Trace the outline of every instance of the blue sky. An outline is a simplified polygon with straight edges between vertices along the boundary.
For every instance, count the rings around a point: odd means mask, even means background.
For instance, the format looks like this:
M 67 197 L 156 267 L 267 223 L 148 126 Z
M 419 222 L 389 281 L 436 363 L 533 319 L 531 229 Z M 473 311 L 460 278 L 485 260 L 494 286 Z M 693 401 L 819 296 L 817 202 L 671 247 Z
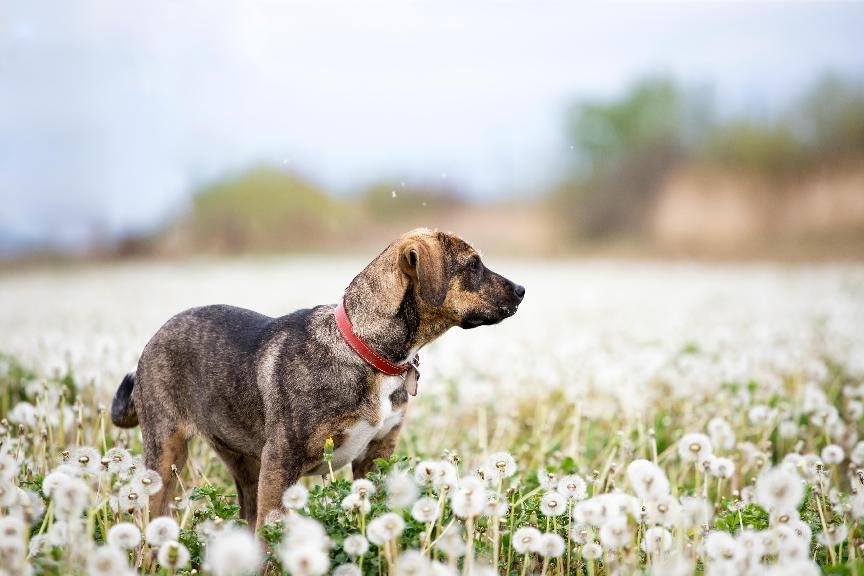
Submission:
M 0 243 L 11 238 L 78 244 L 97 231 L 110 234 L 151 227 L 182 208 L 196 184 L 264 161 L 287 166 L 340 193 L 379 178 L 411 181 L 445 178 L 478 197 L 530 192 L 555 179 L 571 151 L 563 137 L 563 114 L 569 104 L 579 99 L 613 97 L 645 74 L 667 74 L 690 86 L 710 87 L 719 110 L 763 114 L 780 108 L 826 72 L 864 78 L 864 3 L 631 2 L 498 2 L 460 0 L 352 2 L 223 1 L 215 0 L 84 1 L 0 0 L 0 183 Z

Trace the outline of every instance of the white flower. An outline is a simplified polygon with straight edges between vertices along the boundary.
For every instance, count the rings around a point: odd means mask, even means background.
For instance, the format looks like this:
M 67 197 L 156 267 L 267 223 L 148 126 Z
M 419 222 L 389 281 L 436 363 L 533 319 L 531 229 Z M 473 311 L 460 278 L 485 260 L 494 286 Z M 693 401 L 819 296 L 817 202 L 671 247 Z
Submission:
M 17 540 L 24 540 L 24 537 L 26 530 L 24 522 L 20 518 L 9 516 L 5 517 L 0 517 L 0 541 Z
M 128 522 L 120 522 L 109 529 L 106 540 L 109 545 L 122 550 L 130 550 L 137 547 L 141 540 L 141 532 L 137 526 Z
M 67 478 L 52 488 L 55 509 L 55 513 L 67 519 L 76 518 L 83 512 L 89 501 L 90 490 L 87 484 L 82 480 L 78 478 Z
M 54 495 L 54 491 L 62 484 L 67 481 L 70 477 L 64 470 L 60 470 L 59 467 L 51 472 L 43 478 L 42 489 L 43 493 L 50 498 Z
M 404 529 L 405 524 L 401 516 L 391 512 L 383 515 L 374 519 L 369 523 L 367 531 L 367 538 L 376 545 L 381 546 L 385 543 L 393 540 L 401 535 Z
M 137 471 L 132 479 L 130 484 L 137 493 L 151 496 L 157 493 L 162 489 L 163 485 L 162 479 L 158 472 L 147 469 Z
M 394 572 L 396 576 L 426 575 L 430 569 L 430 561 L 423 553 L 418 550 L 406 550 L 399 555 L 394 566 Z
M 824 447 L 821 452 L 821 458 L 826 465 L 834 465 L 842 463 L 845 457 L 845 454 L 843 448 L 835 444 L 831 444 Z
M 571 526 L 571 539 L 578 544 L 586 544 L 593 541 L 595 537 L 595 533 L 594 528 L 589 525 L 576 523 Z
M 320 576 L 324 574 L 328 571 L 330 563 L 327 553 L 320 547 L 306 544 L 298 546 L 286 546 L 284 545 L 279 548 L 280 559 L 287 572 L 293 576 Z
M 779 436 L 785 439 L 792 439 L 798 436 L 799 429 L 798 424 L 792 421 L 784 421 L 779 424 L 778 431 Z
M 363 514 L 368 514 L 371 509 L 371 505 L 368 499 L 362 497 L 356 493 L 350 493 L 342 500 L 341 504 L 342 508 L 347 511 L 362 511 Z
M 798 476 L 780 468 L 775 468 L 761 474 L 757 480 L 754 496 L 757 503 L 767 510 L 782 511 L 797 510 L 804 498 L 804 488 Z
M 585 499 L 587 496 L 587 488 L 586 483 L 583 478 L 575 474 L 562 476 L 557 484 L 557 491 L 567 497 L 568 499 L 578 501 Z
M 343 543 L 343 549 L 353 560 L 369 551 L 369 541 L 361 534 L 353 534 L 353 535 L 346 537 Z
M 550 472 L 544 469 L 540 469 L 537 473 L 538 480 L 541 488 L 545 490 L 554 490 L 557 484 L 557 477 L 554 472 Z
M 836 546 L 847 539 L 848 533 L 848 527 L 844 524 L 840 524 L 836 525 L 829 525 L 827 530 L 817 533 L 817 541 L 825 546 Z
M 730 425 L 721 417 L 715 417 L 710 420 L 707 426 L 708 433 L 713 446 L 715 446 L 719 449 L 724 450 L 729 450 L 733 448 L 735 443 L 735 435 Z
M 146 494 L 139 494 L 132 486 L 127 484 L 122 486 L 116 500 L 112 500 L 112 507 L 115 512 L 120 511 L 132 511 L 143 507 L 148 502 L 149 498 Z
M 117 576 L 121 574 L 125 574 L 130 571 L 125 553 L 111 546 L 101 546 L 88 556 L 87 563 L 87 572 L 89 576 Z
M 439 463 L 434 461 L 421 461 L 415 468 L 414 476 L 417 483 L 423 485 L 432 485 L 437 475 Z
M 101 468 L 101 454 L 97 449 L 87 446 L 82 446 L 72 452 L 69 460 L 72 465 L 77 469 L 79 473 L 98 474 Z
M 466 545 L 464 539 L 457 528 L 452 525 L 444 531 L 443 535 L 439 537 L 436 548 L 442 552 L 450 559 L 455 559 L 463 555 L 466 550 Z
M 61 547 L 67 544 L 70 539 L 70 531 L 71 533 L 69 522 L 60 520 L 60 521 L 54 522 L 48 530 L 47 534 L 49 543 L 53 546 Z
M 436 464 L 435 473 L 432 482 L 433 487 L 439 492 L 445 489 L 452 491 L 456 487 L 458 479 L 456 468 L 453 464 L 447 461 L 441 461 Z
M 155 547 L 160 546 L 164 543 L 177 540 L 179 536 L 179 527 L 176 521 L 172 518 L 165 516 L 161 516 L 150 521 L 145 531 L 145 535 L 147 543 Z
M 487 502 L 483 514 L 492 518 L 500 518 L 507 514 L 509 507 L 508 503 L 500 494 L 494 493 L 487 493 Z
M 864 465 L 864 441 L 859 441 L 855 446 L 850 453 L 850 459 L 855 465 L 860 466 Z
M 435 521 L 439 515 L 438 503 L 435 499 L 428 497 L 423 497 L 415 502 L 412 508 L 412 516 L 417 522 L 427 523 Z
M 189 562 L 190 554 L 186 547 L 181 543 L 174 541 L 169 541 L 163 543 L 159 548 L 157 556 L 157 560 L 161 566 L 175 569 L 184 567 Z
M 725 532 L 716 530 L 708 533 L 705 539 L 704 544 L 705 553 L 711 561 L 718 562 L 736 562 L 741 556 L 742 550 L 732 536 Z
M 672 496 L 665 496 L 649 502 L 645 504 L 648 522 L 651 524 L 660 524 L 666 526 L 672 526 L 680 522 L 682 517 L 681 510 L 681 506 Z
M 4 482 L 12 482 L 19 472 L 19 464 L 12 456 L 6 455 L 0 455 L 0 483 Z
M 358 495 L 362 498 L 367 499 L 375 494 L 376 489 L 374 484 L 370 481 L 366 479 L 358 479 L 353 481 L 351 488 L 351 492 Z
M 735 465 L 733 461 L 727 458 L 719 457 L 711 459 L 710 474 L 715 477 L 726 479 L 730 478 L 735 473 Z
M 669 492 L 669 482 L 664 472 L 652 462 L 642 459 L 637 459 L 630 463 L 627 468 L 627 476 L 633 489 L 638 497 L 644 500 L 648 500 L 667 495 Z
M 631 532 L 628 525 L 626 517 L 616 517 L 606 521 L 600 528 L 599 535 L 600 541 L 604 547 L 612 549 L 617 549 L 629 543 L 631 538 Z
M 308 490 L 303 486 L 299 484 L 294 484 L 285 490 L 282 496 L 282 503 L 285 508 L 290 509 L 302 509 L 306 505 L 308 498 Z
M 582 555 L 586 560 L 591 561 L 597 560 L 601 557 L 602 553 L 602 549 L 600 545 L 596 543 L 592 542 L 583 545 L 582 550 Z
M 417 498 L 418 494 L 418 489 L 416 484 L 409 474 L 405 472 L 400 472 L 391 475 L 387 481 L 387 492 L 388 502 L 391 508 L 398 509 L 406 508 L 412 504 Z
M 23 401 L 16 404 L 9 413 L 8 416 L 9 421 L 16 424 L 22 424 L 27 427 L 32 427 L 36 425 L 36 408 L 31 404 Z
M 332 572 L 332 576 L 363 576 L 358 566 L 354 564 L 348 563 L 337 566 Z
M 461 518 L 467 518 L 481 515 L 484 511 L 487 503 L 485 483 L 476 478 L 465 478 L 459 488 L 453 495 L 451 501 L 451 506 L 454 514 Z
M 551 491 L 544 494 L 540 503 L 540 511 L 546 516 L 559 516 L 563 514 L 567 511 L 567 497 L 555 491 Z
M 563 538 L 557 534 L 553 533 L 543 533 L 537 547 L 537 551 L 539 555 L 545 558 L 557 558 L 561 557 L 565 550 L 565 542 Z
M 573 517 L 579 524 L 586 524 L 594 526 L 600 526 L 604 520 L 603 515 L 603 509 L 599 501 L 595 497 L 578 503 L 573 509 Z
M 713 453 L 711 442 L 708 437 L 700 433 L 689 433 L 682 437 L 678 443 L 678 452 L 683 462 L 697 462 Z
M 211 539 L 206 548 L 206 557 L 205 561 L 209 567 L 209 572 L 216 576 L 243 576 L 257 573 L 263 561 L 263 554 L 258 541 L 249 530 L 241 529 L 230 529 L 217 534 Z
M 654 526 L 645 531 L 641 544 L 642 550 L 653 554 L 666 552 L 670 549 L 672 542 L 672 534 L 668 529 L 658 526 Z
M 114 447 L 105 452 L 105 458 L 109 461 L 108 466 L 108 471 L 117 474 L 126 474 L 130 469 L 134 461 L 130 453 L 126 449 L 118 447 Z
M 320 522 L 312 518 L 301 516 L 293 513 L 286 521 L 287 533 L 283 539 L 282 545 L 291 548 L 307 546 L 315 547 L 323 549 L 328 545 L 329 541 L 327 534 Z
M 536 552 L 539 548 L 542 537 L 541 532 L 535 528 L 530 526 L 517 529 L 513 535 L 512 542 L 513 549 L 519 554 L 523 554 L 531 552 Z
M 496 452 L 487 457 L 485 463 L 485 469 L 490 479 L 497 480 L 512 477 L 516 472 L 517 468 L 515 460 L 511 454 L 507 452 Z

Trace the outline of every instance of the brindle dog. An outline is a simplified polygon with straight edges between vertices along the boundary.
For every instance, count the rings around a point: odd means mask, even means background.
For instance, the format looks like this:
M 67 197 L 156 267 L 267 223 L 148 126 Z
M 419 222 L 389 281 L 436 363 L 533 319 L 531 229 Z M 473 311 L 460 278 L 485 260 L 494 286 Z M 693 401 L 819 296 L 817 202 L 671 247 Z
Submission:
M 112 421 L 121 428 L 141 424 L 146 465 L 160 472 L 165 488 L 151 499 L 152 515 L 166 514 L 174 487 L 173 464 L 181 471 L 187 458 L 187 442 L 194 433 L 204 437 L 226 464 L 236 483 L 242 517 L 260 529 L 270 512 L 280 508 L 283 491 L 303 475 L 320 474 L 327 470 L 322 456 L 326 438 L 334 438 L 333 469 L 352 463 L 354 477 L 363 477 L 374 468 L 374 460 L 392 454 L 409 400 L 402 377 L 380 374 L 355 353 L 336 328 L 333 305 L 322 305 L 275 318 L 223 304 L 189 309 L 170 319 L 147 343 L 135 371 L 124 378 L 112 403 Z M 497 323 L 514 314 L 524 295 L 524 288 L 487 269 L 472 246 L 453 235 L 419 228 L 391 244 L 348 285 L 343 302 L 355 333 L 390 362 L 401 363 L 453 326 L 468 328 Z

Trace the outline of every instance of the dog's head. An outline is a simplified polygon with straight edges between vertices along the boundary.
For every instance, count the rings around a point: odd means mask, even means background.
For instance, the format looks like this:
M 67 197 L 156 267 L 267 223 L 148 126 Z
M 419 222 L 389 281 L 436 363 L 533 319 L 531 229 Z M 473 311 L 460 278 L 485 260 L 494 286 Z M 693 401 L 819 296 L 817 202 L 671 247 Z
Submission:
M 525 288 L 505 278 L 486 267 L 477 251 L 466 242 L 451 234 L 421 228 L 408 233 L 395 243 L 399 269 L 412 286 L 422 312 L 452 325 L 468 329 L 483 325 L 495 324 L 514 314 L 525 295 Z

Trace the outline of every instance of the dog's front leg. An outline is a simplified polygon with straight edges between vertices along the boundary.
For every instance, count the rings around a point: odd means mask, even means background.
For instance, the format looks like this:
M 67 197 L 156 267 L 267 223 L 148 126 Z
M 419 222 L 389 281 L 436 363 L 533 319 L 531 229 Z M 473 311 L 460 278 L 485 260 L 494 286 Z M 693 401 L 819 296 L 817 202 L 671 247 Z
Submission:
M 282 439 L 271 439 L 265 445 L 261 455 L 261 465 L 258 484 L 257 515 L 256 530 L 260 530 L 266 522 L 268 516 L 271 512 L 280 510 L 282 495 L 287 488 L 297 482 L 301 474 L 301 466 L 292 455 L 287 443 Z
M 401 421 L 382 437 L 373 439 L 368 446 L 362 458 L 352 461 L 352 471 L 354 479 L 364 478 L 369 473 L 376 469 L 374 461 L 378 458 L 388 459 L 394 452 L 402 425 Z

